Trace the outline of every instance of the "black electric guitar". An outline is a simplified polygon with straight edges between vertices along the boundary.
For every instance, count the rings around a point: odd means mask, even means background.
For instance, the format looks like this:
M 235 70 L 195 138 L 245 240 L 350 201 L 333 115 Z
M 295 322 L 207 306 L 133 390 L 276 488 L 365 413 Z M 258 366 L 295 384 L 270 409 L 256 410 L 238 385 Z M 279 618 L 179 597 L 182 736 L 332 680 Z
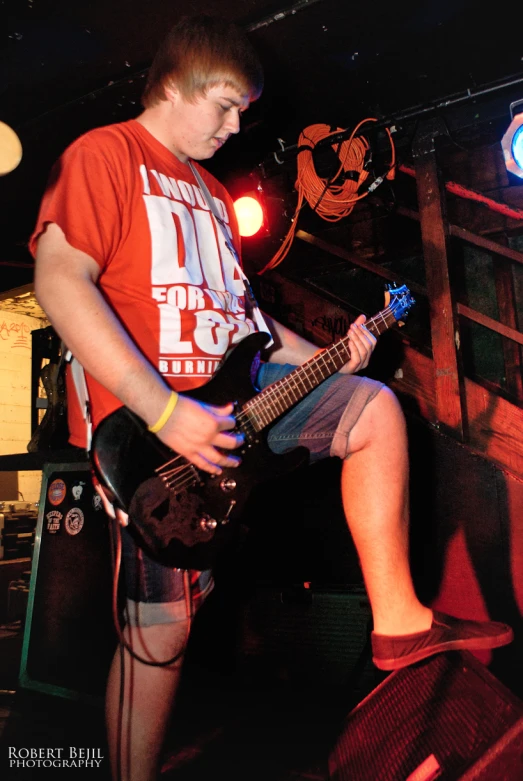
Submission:
M 260 392 L 253 386 L 252 375 L 260 352 L 270 339 L 264 332 L 248 336 L 237 345 L 212 379 L 205 385 L 187 394 L 200 401 L 220 406 L 235 400 L 236 430 L 244 434 L 244 443 L 239 451 L 242 461 L 240 467 L 224 469 L 221 475 L 214 476 L 199 470 L 186 459 L 164 445 L 133 412 L 123 406 L 104 419 L 95 431 L 91 452 L 93 468 L 101 482 L 113 494 L 115 503 L 130 515 L 129 529 L 141 547 L 154 558 L 168 566 L 201 570 L 210 568 L 237 528 L 245 504 L 252 489 L 255 485 L 293 470 L 308 460 L 308 450 L 300 446 L 283 455 L 274 454 L 267 445 L 266 428 L 321 383 L 347 363 L 350 357 L 348 336 L 341 339 Z M 385 295 L 386 308 L 366 322 L 366 328 L 378 336 L 400 320 L 414 303 L 407 287 L 389 288 Z

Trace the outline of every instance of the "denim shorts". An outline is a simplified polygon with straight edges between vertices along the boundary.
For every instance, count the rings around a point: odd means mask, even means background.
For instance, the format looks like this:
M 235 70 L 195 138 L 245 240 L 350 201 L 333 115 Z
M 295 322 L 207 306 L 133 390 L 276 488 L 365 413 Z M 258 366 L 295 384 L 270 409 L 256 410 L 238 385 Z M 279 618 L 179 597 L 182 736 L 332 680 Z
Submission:
M 181 570 L 165 566 L 154 560 L 138 547 L 127 530 L 122 529 L 122 559 L 127 599 L 126 621 L 129 625 L 142 627 L 159 624 L 183 621 L 192 618 L 213 588 L 214 584 L 211 571 L 198 572 L 194 571 L 187 573 Z
M 306 446 L 310 452 L 310 463 L 332 456 L 344 459 L 348 453 L 348 436 L 365 407 L 382 390 L 383 384 L 362 376 L 333 374 L 272 425 L 268 433 L 268 444 L 273 451 L 280 454 L 299 446 Z M 143 626 L 181 621 L 194 614 L 214 586 L 211 570 L 190 573 L 190 599 L 187 593 L 187 575 L 182 570 L 168 568 L 151 559 L 145 552 L 137 548 L 131 536 L 123 530 L 123 557 L 128 608 L 128 623 Z M 261 390 L 285 376 L 295 366 L 266 363 L 261 365 L 257 378 L 257 387 Z
M 311 392 L 271 427 L 268 433 L 268 443 L 272 451 L 280 454 L 299 446 L 306 446 L 310 452 L 310 464 L 332 455 L 345 460 L 348 453 L 348 436 L 367 404 L 374 398 L 383 387 L 383 383 L 361 376 L 335 373 Z M 295 366 L 266 363 L 261 365 L 257 379 L 257 384 L 260 390 L 277 381 L 295 368 Z

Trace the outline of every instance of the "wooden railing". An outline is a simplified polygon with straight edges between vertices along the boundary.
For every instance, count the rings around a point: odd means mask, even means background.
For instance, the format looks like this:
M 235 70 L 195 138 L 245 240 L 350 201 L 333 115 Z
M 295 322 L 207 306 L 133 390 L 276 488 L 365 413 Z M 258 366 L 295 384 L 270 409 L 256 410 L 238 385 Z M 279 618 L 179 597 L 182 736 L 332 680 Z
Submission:
M 431 356 L 406 342 L 402 365 L 391 384 L 399 391 L 415 399 L 419 412 L 435 426 L 523 478 L 523 384 L 521 358 L 522 333 L 518 327 L 513 284 L 510 263 L 523 264 L 522 253 L 448 222 L 445 188 L 441 181 L 437 158 L 433 143 L 418 144 L 415 159 L 416 182 L 419 212 L 398 205 L 395 213 L 420 222 L 426 285 L 403 279 L 383 265 L 364 258 L 302 230 L 297 231 L 296 238 L 392 282 L 406 283 L 414 294 L 426 296 L 430 313 Z M 499 321 L 459 301 L 451 283 L 452 255 L 451 238 L 467 243 L 491 253 L 494 260 L 494 296 L 498 305 Z M 462 319 L 478 324 L 502 336 L 505 370 L 505 388 L 496 388 L 492 382 L 466 376 L 462 351 Z

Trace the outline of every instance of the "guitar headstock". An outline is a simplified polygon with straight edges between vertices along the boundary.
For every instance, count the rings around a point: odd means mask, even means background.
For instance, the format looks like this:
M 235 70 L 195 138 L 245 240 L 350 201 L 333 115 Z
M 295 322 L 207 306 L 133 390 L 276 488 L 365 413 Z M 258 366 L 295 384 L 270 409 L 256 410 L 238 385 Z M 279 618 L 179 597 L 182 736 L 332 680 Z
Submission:
M 385 303 L 394 316 L 399 325 L 403 325 L 401 318 L 407 315 L 410 309 L 415 303 L 415 301 L 406 285 L 402 285 L 398 287 L 393 284 L 387 284 L 385 295 Z

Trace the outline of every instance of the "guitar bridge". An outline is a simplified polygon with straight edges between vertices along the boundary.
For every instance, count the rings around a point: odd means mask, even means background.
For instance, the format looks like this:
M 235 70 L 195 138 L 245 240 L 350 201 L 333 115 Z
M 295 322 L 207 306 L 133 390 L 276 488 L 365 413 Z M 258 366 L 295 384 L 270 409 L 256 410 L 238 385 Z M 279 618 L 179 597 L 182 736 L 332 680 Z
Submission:
M 174 494 L 186 489 L 202 483 L 200 475 L 195 466 L 181 457 L 177 456 L 170 461 L 157 468 L 154 470 L 169 491 Z

